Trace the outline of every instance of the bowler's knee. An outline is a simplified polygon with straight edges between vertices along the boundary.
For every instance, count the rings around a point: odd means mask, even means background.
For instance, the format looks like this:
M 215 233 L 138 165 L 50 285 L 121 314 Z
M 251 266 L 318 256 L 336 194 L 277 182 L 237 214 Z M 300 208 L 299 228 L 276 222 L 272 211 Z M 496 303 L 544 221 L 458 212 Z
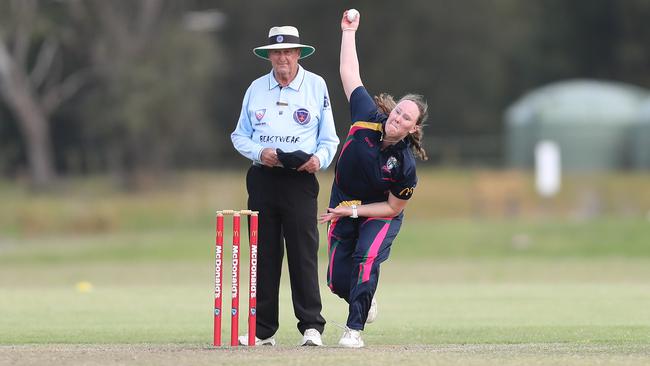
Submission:
M 328 284 L 328 286 L 331 292 L 341 298 L 346 299 L 349 297 L 349 289 L 341 282 L 343 281 L 336 281 L 332 279 Z

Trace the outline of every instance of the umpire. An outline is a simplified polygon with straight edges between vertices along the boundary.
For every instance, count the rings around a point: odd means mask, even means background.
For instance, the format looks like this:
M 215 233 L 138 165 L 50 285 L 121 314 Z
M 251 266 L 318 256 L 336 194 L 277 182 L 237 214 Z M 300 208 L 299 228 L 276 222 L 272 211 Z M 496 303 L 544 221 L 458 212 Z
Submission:
M 286 248 L 294 313 L 298 320 L 297 327 L 303 336 L 300 345 L 322 346 L 321 336 L 326 321 L 321 314 L 322 305 L 319 288 L 317 259 L 318 251 L 317 207 L 319 185 L 314 173 L 329 166 L 335 155 L 339 140 L 336 133 L 327 87 L 323 78 L 304 69 L 297 61 L 314 53 L 314 47 L 300 43 L 298 30 L 291 26 L 271 27 L 268 37 L 268 44 L 254 49 L 254 55 L 270 61 L 273 70 L 253 81 L 246 92 L 237 126 L 231 135 L 234 147 L 244 156 L 253 162 L 246 175 L 249 209 L 260 211 L 259 222 L 257 325 L 257 345 L 275 345 L 274 336 L 279 326 L 279 291 L 285 243 Z M 247 344 L 247 335 L 239 338 L 241 344 Z

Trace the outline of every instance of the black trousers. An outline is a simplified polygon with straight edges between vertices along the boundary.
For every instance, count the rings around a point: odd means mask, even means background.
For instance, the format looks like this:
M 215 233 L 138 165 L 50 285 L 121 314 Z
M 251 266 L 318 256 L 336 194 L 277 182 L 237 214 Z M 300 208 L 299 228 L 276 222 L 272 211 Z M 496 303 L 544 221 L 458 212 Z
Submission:
M 253 165 L 247 173 L 248 209 L 259 211 L 257 319 L 257 337 L 263 339 L 273 336 L 279 328 L 279 291 L 285 245 L 287 256 L 294 313 L 298 320 L 297 327 L 301 334 L 307 329 L 314 328 L 323 333 L 325 321 L 321 314 L 322 307 L 319 287 L 317 258 L 318 254 L 317 199 L 319 191 L 319 184 L 314 174 L 287 169 L 262 167 Z

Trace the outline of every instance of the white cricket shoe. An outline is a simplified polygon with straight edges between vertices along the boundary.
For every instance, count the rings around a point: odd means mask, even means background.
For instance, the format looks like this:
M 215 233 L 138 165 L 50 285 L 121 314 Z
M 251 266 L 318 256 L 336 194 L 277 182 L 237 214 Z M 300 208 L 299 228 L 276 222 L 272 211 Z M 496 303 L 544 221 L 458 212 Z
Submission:
M 255 337 L 256 340 L 255 345 L 258 346 L 263 346 L 261 345 L 270 346 L 275 346 L 276 342 L 274 338 L 273 337 L 265 338 L 267 339 L 262 339 Z M 239 345 L 247 346 L 248 344 L 248 334 L 243 335 L 238 337 Z
M 312 328 L 305 330 L 300 346 L 322 346 L 323 344 L 320 332 L 313 328 Z
M 367 318 L 366 323 L 367 324 L 373 323 L 376 319 L 378 314 L 378 307 L 377 302 L 375 297 L 372 298 L 372 299 Z
M 357 330 L 353 330 L 346 327 L 346 329 L 338 343 L 341 346 L 349 348 L 361 348 L 365 346 L 364 342 L 361 337 L 361 331 Z

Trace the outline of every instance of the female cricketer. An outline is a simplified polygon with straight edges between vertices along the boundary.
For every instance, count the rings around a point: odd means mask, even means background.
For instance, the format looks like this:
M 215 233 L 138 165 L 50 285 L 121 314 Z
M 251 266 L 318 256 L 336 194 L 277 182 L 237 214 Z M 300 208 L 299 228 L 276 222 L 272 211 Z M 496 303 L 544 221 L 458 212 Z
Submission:
M 378 283 L 380 264 L 388 258 L 391 246 L 400 229 L 403 217 L 403 211 L 413 194 L 417 182 L 415 156 L 427 161 L 426 153 L 421 144 L 423 122 L 427 117 L 427 105 L 422 96 L 411 94 L 404 96 L 396 103 L 390 95 L 383 94 L 373 99 L 364 87 L 361 80 L 355 42 L 355 34 L 359 26 L 360 15 L 348 18 L 346 10 L 341 21 L 342 35 L 340 57 L 340 74 L 345 94 L 350 104 L 352 123 L 338 159 L 327 213 L 320 215 L 320 223 L 329 222 L 328 237 L 329 262 L 327 276 L 327 282 L 331 291 L 348 302 L 349 310 L 345 331 L 339 342 L 343 347 L 359 348 L 365 346 L 360 334 L 366 323 L 373 321 L 376 314 L 376 303 L 374 296 Z

